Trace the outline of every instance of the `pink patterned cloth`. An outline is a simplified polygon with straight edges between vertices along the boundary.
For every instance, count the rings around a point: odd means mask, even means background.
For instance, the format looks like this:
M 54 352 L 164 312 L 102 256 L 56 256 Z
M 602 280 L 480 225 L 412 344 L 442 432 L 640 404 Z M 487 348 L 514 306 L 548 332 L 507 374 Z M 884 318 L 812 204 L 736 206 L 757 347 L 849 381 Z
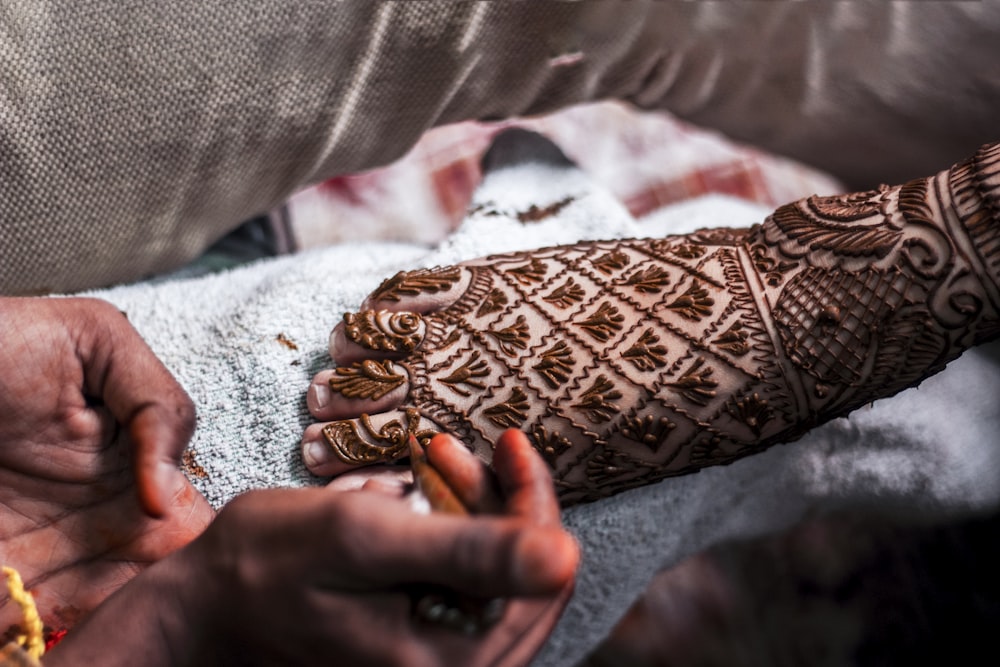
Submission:
M 495 133 L 515 125 L 544 134 L 639 218 L 671 204 L 710 193 L 730 195 L 773 207 L 812 194 L 831 194 L 845 190 L 835 179 L 806 165 L 733 142 L 716 133 L 688 125 L 663 112 L 644 112 L 619 102 L 603 102 L 569 108 L 547 116 L 493 123 L 467 122 L 436 128 L 426 133 L 405 157 L 386 167 L 328 180 L 296 194 L 288 203 L 290 221 L 299 249 L 353 240 L 439 241 L 460 222 L 481 176 L 480 162 Z

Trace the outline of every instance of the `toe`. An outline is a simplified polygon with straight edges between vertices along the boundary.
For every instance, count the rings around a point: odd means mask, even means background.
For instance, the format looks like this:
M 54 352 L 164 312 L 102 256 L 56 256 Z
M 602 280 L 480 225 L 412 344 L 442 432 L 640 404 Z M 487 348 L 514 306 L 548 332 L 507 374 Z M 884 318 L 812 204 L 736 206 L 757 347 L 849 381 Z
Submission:
M 389 463 L 409 455 L 408 437 L 413 435 L 422 441 L 431 437 L 442 430 L 436 424 L 422 417 L 413 409 L 390 411 L 371 415 L 363 414 L 360 418 L 331 421 L 325 424 L 313 424 L 306 429 L 302 441 L 302 454 L 305 465 L 314 474 L 322 476 L 338 475 L 361 466 L 379 463 Z
M 399 406 L 405 398 L 409 389 L 408 374 L 403 367 L 388 360 L 365 359 L 354 363 L 318 373 L 314 378 L 307 392 L 307 404 L 311 414 L 317 419 L 330 420 L 343 419 L 360 415 L 382 412 Z
M 447 266 L 401 272 L 383 282 L 366 300 L 363 309 L 399 311 L 408 310 L 419 313 L 426 313 L 446 307 L 455 301 L 467 288 L 471 280 L 471 272 L 458 266 Z
M 329 348 L 331 356 L 338 364 L 347 364 L 366 358 L 399 358 L 417 349 L 423 341 L 427 332 L 427 321 L 421 314 L 410 311 L 373 310 L 369 309 L 353 313 L 346 313 L 343 320 L 333 330 L 330 337 Z

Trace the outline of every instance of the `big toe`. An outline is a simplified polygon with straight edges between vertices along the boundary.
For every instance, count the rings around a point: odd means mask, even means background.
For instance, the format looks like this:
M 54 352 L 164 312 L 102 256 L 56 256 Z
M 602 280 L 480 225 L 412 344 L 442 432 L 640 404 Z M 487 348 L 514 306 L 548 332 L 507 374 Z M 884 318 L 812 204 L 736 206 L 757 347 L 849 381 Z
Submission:
M 391 410 L 373 415 L 363 414 L 359 418 L 335 420 L 324 424 L 313 424 L 306 428 L 301 444 L 303 460 L 308 470 L 317 476 L 334 476 L 367 465 L 379 463 L 390 463 L 407 455 L 409 451 L 409 436 L 413 435 L 423 442 L 442 430 L 436 425 L 424 419 L 413 409 L 401 410 Z

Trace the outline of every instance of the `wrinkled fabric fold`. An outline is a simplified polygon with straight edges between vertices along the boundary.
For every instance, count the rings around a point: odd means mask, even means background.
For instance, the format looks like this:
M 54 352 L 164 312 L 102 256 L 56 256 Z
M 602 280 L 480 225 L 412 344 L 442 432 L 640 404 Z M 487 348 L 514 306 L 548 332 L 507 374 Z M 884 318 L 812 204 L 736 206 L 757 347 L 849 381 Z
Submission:
M 124 5 L 110 0 L 64 3 L 15 0 L 0 10 L 0 293 L 17 294 L 73 291 L 136 279 L 177 266 L 196 256 L 242 220 L 272 208 L 306 184 L 388 163 L 405 152 L 427 128 L 448 122 L 537 114 L 577 102 L 613 97 L 655 107 L 826 169 L 857 188 L 937 171 L 993 137 L 1000 85 L 995 46 L 1000 14 L 990 3 L 919 2 L 859 3 L 652 3 L 318 2 L 206 1 Z

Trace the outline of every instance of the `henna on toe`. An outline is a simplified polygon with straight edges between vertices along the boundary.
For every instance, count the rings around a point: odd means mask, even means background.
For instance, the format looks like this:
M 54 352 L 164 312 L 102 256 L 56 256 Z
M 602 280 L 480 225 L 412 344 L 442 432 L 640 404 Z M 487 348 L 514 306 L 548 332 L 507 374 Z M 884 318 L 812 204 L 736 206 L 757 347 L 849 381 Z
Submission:
M 331 351 L 340 368 L 316 379 L 330 395 L 324 408 L 309 404 L 317 419 L 338 420 L 308 431 L 304 440 L 309 468 L 320 475 L 404 455 L 406 435 L 449 431 L 489 461 L 492 446 L 507 427 L 525 430 L 551 467 L 564 504 L 587 501 L 670 476 L 734 460 L 780 442 L 793 440 L 815 425 L 918 383 L 969 347 L 1000 335 L 1000 145 L 991 145 L 950 170 L 897 187 L 837 197 L 812 197 L 781 207 L 763 223 L 746 230 L 716 229 L 679 237 L 586 243 L 490 257 L 450 267 L 400 273 L 381 285 L 360 312 L 348 314 L 331 336 Z

